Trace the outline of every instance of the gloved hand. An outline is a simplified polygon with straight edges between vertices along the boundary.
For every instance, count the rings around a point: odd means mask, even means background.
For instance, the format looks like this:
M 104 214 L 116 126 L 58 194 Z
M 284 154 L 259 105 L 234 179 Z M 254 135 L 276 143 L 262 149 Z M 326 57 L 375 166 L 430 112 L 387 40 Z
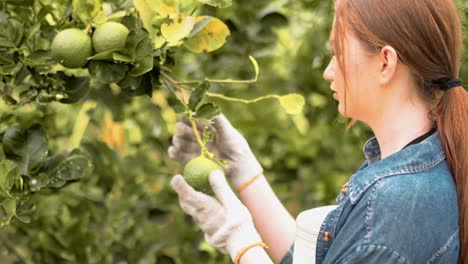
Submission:
M 214 122 L 212 126 L 208 125 L 214 133 L 214 141 L 207 144 L 208 150 L 214 153 L 219 158 L 227 161 L 228 165 L 226 172 L 227 177 L 230 179 L 236 189 L 244 183 L 248 182 L 251 178 L 262 172 L 262 168 L 252 152 L 247 142 L 244 138 L 230 123 L 224 115 L 220 114 L 214 118 Z M 168 149 L 168 153 L 171 158 L 185 164 L 192 159 L 200 154 L 200 148 L 195 138 L 191 125 L 179 121 L 176 125 L 176 133 L 172 141 L 173 145 Z M 201 127 L 199 124 L 199 130 L 203 131 L 203 123 Z
M 173 189 L 177 192 L 179 199 L 179 203 L 184 212 L 192 216 L 195 221 L 200 227 L 204 233 L 207 243 L 216 248 L 225 254 L 229 253 L 233 261 L 242 248 L 250 244 L 261 241 L 260 237 L 254 226 L 251 216 L 248 210 L 237 197 L 231 189 L 221 171 L 213 171 L 209 177 L 210 184 L 216 197 L 215 198 L 195 190 L 189 185 L 181 175 L 174 176 L 171 182 Z

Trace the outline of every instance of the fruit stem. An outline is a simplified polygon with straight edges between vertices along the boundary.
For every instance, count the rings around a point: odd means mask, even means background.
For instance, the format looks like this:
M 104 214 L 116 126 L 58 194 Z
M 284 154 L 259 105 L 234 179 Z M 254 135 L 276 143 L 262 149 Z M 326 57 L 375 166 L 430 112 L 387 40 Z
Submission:
M 204 80 L 182 81 L 176 83 L 178 84 L 196 84 L 202 82 L 219 83 L 228 84 L 226 83 L 235 84 L 248 84 L 255 83 L 256 81 L 255 79 L 247 80 L 240 80 L 226 79 L 222 80 L 212 79 L 205 78 Z
M 242 99 L 233 97 L 229 97 L 221 94 L 208 92 L 205 94 L 210 97 L 214 97 L 222 99 L 228 101 L 238 102 L 247 104 L 254 103 L 255 103 L 262 100 L 274 98 L 275 99 L 279 99 L 282 97 L 281 96 L 273 94 L 263 96 L 252 99 Z
M 208 154 L 209 152 L 206 147 L 204 143 L 201 138 L 197 128 L 196 122 L 193 119 L 192 114 L 193 113 L 189 112 L 190 120 L 195 137 L 197 141 L 200 146 L 201 150 L 200 154 L 204 156 L 206 156 L 207 152 Z
M 179 101 L 183 104 L 186 110 L 186 113 L 188 113 L 188 117 L 191 123 L 192 128 L 196 139 L 201 149 L 201 155 L 209 157 L 209 153 L 210 153 L 206 147 L 198 131 L 198 129 L 195 121 L 194 120 L 192 112 L 188 106 L 186 102 L 187 101 L 189 101 L 185 98 L 180 98 L 175 90 L 170 87 L 172 86 L 183 94 L 181 95 L 184 96 L 184 88 L 174 80 L 166 73 L 162 71 L 161 73 L 164 78 L 162 80 L 170 89 L 174 94 Z

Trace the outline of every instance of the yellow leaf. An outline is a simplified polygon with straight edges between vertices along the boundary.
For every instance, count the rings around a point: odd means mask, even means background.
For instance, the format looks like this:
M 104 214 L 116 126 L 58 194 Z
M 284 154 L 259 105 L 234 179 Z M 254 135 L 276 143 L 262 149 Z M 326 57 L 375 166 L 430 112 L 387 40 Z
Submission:
M 133 0 L 133 3 L 138 12 L 141 19 L 144 27 L 150 34 L 153 41 L 153 48 L 156 49 L 160 48 L 166 41 L 161 35 L 159 26 L 155 27 L 154 24 L 159 20 L 166 19 L 160 15 L 155 11 L 151 7 L 145 0 Z
M 133 4 L 137 10 L 142 21 L 144 28 L 150 32 L 151 34 L 152 28 L 153 30 L 152 23 L 153 19 L 156 14 L 150 7 L 146 1 L 144 0 L 133 0 Z
M 309 121 L 307 119 L 304 114 L 305 113 L 300 113 L 298 114 L 293 116 L 292 119 L 296 127 L 301 135 L 305 135 L 310 127 Z
M 184 14 L 180 14 L 172 16 L 172 23 L 168 24 L 166 23 L 162 24 L 161 29 L 161 33 L 166 40 L 171 43 L 175 43 L 184 38 L 188 36 L 192 30 L 195 24 L 195 17 Z
M 165 17 L 178 12 L 178 8 L 179 2 L 178 0 L 145 0 L 149 7 L 152 11 L 157 13 L 162 16 L 166 16 Z
M 303 109 L 305 102 L 304 98 L 302 95 L 298 94 L 287 94 L 289 95 L 285 95 L 278 98 L 279 100 L 281 105 L 286 112 L 286 113 L 294 115 L 300 113 Z
M 230 34 L 229 28 L 220 20 L 213 17 L 209 23 L 201 30 L 193 36 L 184 42 L 184 46 L 191 51 L 195 53 L 210 52 L 215 50 L 223 46 L 227 38 Z M 205 18 L 204 15 L 196 18 L 196 22 L 198 22 Z

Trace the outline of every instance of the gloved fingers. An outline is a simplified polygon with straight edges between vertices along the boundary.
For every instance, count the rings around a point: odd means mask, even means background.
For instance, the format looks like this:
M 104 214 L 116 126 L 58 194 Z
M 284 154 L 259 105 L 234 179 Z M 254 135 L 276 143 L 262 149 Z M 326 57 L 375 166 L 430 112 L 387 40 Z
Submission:
M 206 121 L 196 121 L 197 127 L 202 128 L 205 126 L 211 126 L 212 122 L 208 121 L 204 122 Z M 182 118 L 182 122 L 190 126 L 191 126 L 191 122 L 190 121 L 187 117 L 183 116 Z
M 175 190 L 178 195 L 179 199 L 179 203 L 183 206 L 184 211 L 193 216 L 196 217 L 197 212 L 207 211 L 204 209 L 213 205 L 213 198 L 203 193 L 197 191 L 186 182 L 182 175 L 177 175 L 172 178 L 171 183 L 172 188 Z M 185 211 L 186 208 L 189 212 Z
M 174 136 L 172 140 L 173 146 L 177 149 L 187 153 L 200 153 L 200 148 L 199 144 L 195 141 L 195 138 L 193 141 L 182 138 L 178 136 Z
M 219 114 L 213 119 L 214 123 L 213 125 L 217 132 L 221 137 L 222 138 L 229 138 L 236 133 L 238 133 L 237 131 L 223 114 Z
M 236 231 L 236 230 L 241 225 L 237 224 L 230 223 L 226 223 L 222 225 L 218 227 L 218 228 L 214 233 L 210 234 L 207 240 L 210 244 L 217 245 L 225 245 L 228 239 L 233 236 Z
M 226 241 L 221 241 L 220 240 L 214 241 L 211 237 L 211 236 L 206 233 L 204 234 L 205 240 L 206 242 L 213 247 L 219 250 L 224 254 L 228 254 L 228 252 L 226 248 Z M 227 241 L 228 237 L 226 237 L 226 239 Z
M 188 163 L 191 160 L 196 157 L 199 153 L 187 153 L 182 151 L 178 149 L 173 146 L 170 146 L 168 150 L 168 154 L 171 159 L 175 160 L 184 164 Z
M 193 132 L 192 124 L 183 122 L 177 122 L 176 125 L 176 135 L 188 139 L 195 139 L 195 136 Z M 205 122 L 198 122 L 197 125 L 198 133 L 201 135 L 199 136 L 203 135 L 203 131 L 207 125 L 209 130 L 213 131 L 214 132 L 212 127 L 209 123 Z
M 236 195 L 235 194 L 230 187 L 224 175 L 221 171 L 217 170 L 215 170 L 209 175 L 209 179 L 211 187 L 217 198 L 225 207 L 234 208 L 236 204 L 240 202 Z
M 216 203 L 216 206 L 212 206 L 210 211 L 206 213 L 209 214 L 207 218 L 202 219 L 198 218 L 193 218 L 196 222 L 201 228 L 205 233 L 210 235 L 214 233 L 219 229 L 221 225 L 225 224 L 225 222 L 229 219 L 226 219 L 227 215 L 226 211 L 225 210 L 222 206 L 217 200 L 213 199 Z
M 176 125 L 176 131 L 175 135 L 178 137 L 180 137 L 189 140 L 195 140 L 195 136 L 193 130 L 191 126 L 182 122 L 177 122 Z

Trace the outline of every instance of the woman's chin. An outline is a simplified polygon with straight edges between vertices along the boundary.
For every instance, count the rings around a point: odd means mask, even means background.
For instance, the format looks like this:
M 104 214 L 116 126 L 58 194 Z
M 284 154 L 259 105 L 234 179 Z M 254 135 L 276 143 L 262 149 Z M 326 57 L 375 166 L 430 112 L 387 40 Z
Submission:
M 338 111 L 340 114 L 341 115 L 344 117 L 346 117 L 346 113 L 345 108 L 343 104 L 339 103 L 338 106 Z

